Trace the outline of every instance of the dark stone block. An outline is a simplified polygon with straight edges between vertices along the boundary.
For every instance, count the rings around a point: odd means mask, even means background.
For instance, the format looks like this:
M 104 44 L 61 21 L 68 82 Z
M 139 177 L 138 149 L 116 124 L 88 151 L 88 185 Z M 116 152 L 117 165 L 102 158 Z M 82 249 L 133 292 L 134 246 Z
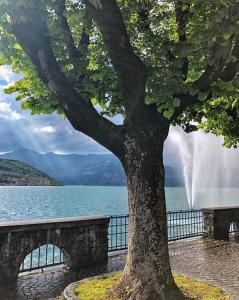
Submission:
M 203 236 L 207 238 L 221 240 L 229 240 L 229 232 L 230 226 L 232 222 L 238 223 L 239 221 L 239 207 L 220 207 L 216 208 L 206 208 L 202 209 L 203 213 L 204 231 L 204 232 Z

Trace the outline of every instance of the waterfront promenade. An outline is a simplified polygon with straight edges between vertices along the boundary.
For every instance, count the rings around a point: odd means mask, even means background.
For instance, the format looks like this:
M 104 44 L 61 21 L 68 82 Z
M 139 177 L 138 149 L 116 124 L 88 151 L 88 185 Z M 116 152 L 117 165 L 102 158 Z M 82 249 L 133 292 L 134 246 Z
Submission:
M 235 240 L 229 242 L 203 239 L 201 238 L 193 238 L 195 239 L 177 241 L 169 243 L 170 258 L 173 271 L 196 280 L 200 280 L 219 287 L 231 294 L 233 300 L 239 300 L 239 277 L 238 273 L 239 267 L 239 243 Z M 67 284 L 65 273 L 62 269 L 55 272 L 36 273 L 33 275 L 20 275 L 18 281 L 17 300 L 31 300 L 35 299 L 42 300 L 50 299 L 59 296 L 62 291 Z M 110 254 L 108 266 L 108 271 L 122 270 L 124 266 L 126 256 L 126 252 Z

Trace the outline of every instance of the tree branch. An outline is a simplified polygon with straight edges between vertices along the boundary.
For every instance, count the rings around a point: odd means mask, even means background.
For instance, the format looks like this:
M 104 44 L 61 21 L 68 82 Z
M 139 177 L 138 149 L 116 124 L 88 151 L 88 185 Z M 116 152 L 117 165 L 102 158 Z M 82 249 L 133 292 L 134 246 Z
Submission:
M 39 7 L 35 0 L 29 0 L 27 4 L 27 9 L 23 6 L 17 6 L 12 15 L 13 23 L 12 25 L 13 33 L 23 49 L 27 54 L 35 66 L 40 78 L 47 84 L 54 95 L 59 101 L 61 107 L 74 128 L 89 136 L 120 157 L 121 156 L 123 137 L 121 126 L 117 126 L 98 114 L 96 110 L 91 106 L 80 96 L 76 92 L 72 86 L 68 83 L 57 62 L 50 44 L 49 33 L 45 21 L 46 17 Z M 17 15 L 23 16 L 19 22 L 18 20 Z
M 236 74 L 239 70 L 239 35 L 237 35 L 235 39 L 235 43 L 232 52 L 232 56 L 237 60 L 234 62 L 229 62 L 225 67 L 221 75 L 221 79 L 224 81 L 230 81 L 234 78 Z
M 68 23 L 67 17 L 65 16 L 66 8 L 65 4 L 65 0 L 61 0 L 59 3 L 59 4 L 55 11 L 59 19 L 60 27 L 63 33 L 66 45 L 69 55 L 72 60 L 73 65 L 75 70 L 79 69 L 78 68 L 79 58 L 80 54 L 75 45 L 74 40 L 72 36 L 70 27 Z
M 185 42 L 187 41 L 186 30 L 186 26 L 188 18 L 190 11 L 190 6 L 191 5 L 183 3 L 181 0 L 175 3 L 175 12 L 176 16 L 177 30 L 178 34 L 179 42 Z M 181 69 L 183 78 L 183 80 L 186 80 L 187 78 L 189 61 L 187 57 L 182 57 L 182 65 Z
M 237 47 L 238 49 L 238 35 L 237 37 L 235 46 L 233 50 L 232 49 L 232 42 L 235 35 L 231 35 L 231 37 L 227 41 L 222 44 L 215 42 L 215 43 L 212 49 L 212 53 L 211 62 L 207 66 L 204 73 L 202 75 L 194 84 L 194 86 L 203 92 L 208 91 L 212 83 L 219 78 L 224 78 L 225 82 L 231 80 L 233 74 L 235 75 L 238 67 L 236 63 L 235 65 L 228 63 L 227 65 L 227 60 L 232 51 L 236 55 L 234 56 L 239 57 Z M 238 1 L 232 1 L 226 9 L 229 16 L 229 18 L 224 17 L 219 25 L 225 33 L 234 22 L 238 21 L 238 13 L 239 5 Z M 229 67 L 233 69 L 231 73 Z M 231 74 L 229 77 L 229 72 Z
M 224 68 L 229 54 L 231 49 L 231 38 L 226 45 L 220 45 L 222 44 L 215 43 L 214 47 L 212 51 L 212 56 L 213 64 L 211 63 L 206 67 L 204 72 L 202 75 L 193 85 L 202 92 L 204 92 L 208 91 L 212 83 L 220 77 Z
M 86 14 L 86 22 L 83 26 L 82 32 L 79 45 L 76 47 L 71 31 L 71 29 L 66 16 L 65 13 L 66 13 L 66 9 L 65 0 L 61 0 L 58 6 L 55 11 L 59 19 L 60 26 L 64 36 L 66 46 L 73 65 L 75 74 L 78 76 L 85 76 L 87 67 L 87 61 L 89 41 L 89 34 L 86 32 L 89 31 L 89 27 L 91 26 L 91 17 L 89 17 L 87 11 Z
M 85 3 L 100 29 L 110 58 L 120 83 L 122 96 L 130 107 L 135 106 L 135 101 L 138 101 L 140 96 L 144 95 L 146 79 L 146 69 L 143 63 L 134 52 L 128 36 L 122 15 L 118 6 L 116 0 L 84 0 Z M 145 99 L 140 99 L 142 104 Z
M 193 96 L 188 94 L 178 94 L 180 95 L 174 95 L 181 100 L 181 103 L 179 107 L 175 109 L 175 111 L 171 119 L 172 120 L 176 121 L 180 114 L 184 112 L 186 108 L 191 106 L 197 103 L 198 101 L 197 95 Z
M 228 40 L 222 44 L 215 42 L 212 49 L 212 55 L 210 61 L 206 67 L 204 72 L 199 79 L 194 82 L 193 85 L 195 89 L 201 92 L 209 92 L 206 101 L 210 100 L 212 96 L 210 89 L 212 83 L 219 79 L 226 81 L 231 81 L 239 70 L 239 34 L 233 35 L 233 33 Z M 198 95 L 192 96 L 189 94 L 174 95 L 181 99 L 181 105 L 176 109 L 172 119 L 176 120 L 181 113 L 188 107 L 200 102 L 198 99 Z M 226 31 L 232 24 L 238 20 L 238 16 L 239 2 L 232 2 L 228 8 L 229 18 L 224 18 L 221 22 L 220 26 Z M 231 54 L 234 57 L 235 61 L 231 62 L 227 62 Z

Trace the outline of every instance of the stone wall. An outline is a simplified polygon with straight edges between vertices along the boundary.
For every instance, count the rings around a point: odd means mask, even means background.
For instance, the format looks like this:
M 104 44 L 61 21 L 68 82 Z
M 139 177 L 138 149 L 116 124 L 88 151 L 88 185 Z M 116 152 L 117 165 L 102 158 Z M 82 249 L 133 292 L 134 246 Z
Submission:
M 75 218 L 48 220 L 38 221 L 14 222 L 0 223 L 0 300 L 9 300 L 14 299 L 16 284 L 20 266 L 27 255 L 37 248 L 46 244 L 53 244 L 60 248 L 63 252 L 65 257 L 65 262 L 71 271 L 77 271 L 81 269 L 85 269 L 103 265 L 107 262 L 108 254 L 108 230 L 109 218 L 103 217 L 84 217 L 80 218 Z
M 233 222 L 237 225 L 239 225 L 239 207 L 220 207 L 218 208 L 205 208 L 201 211 L 203 211 L 204 233 L 204 237 L 212 239 L 223 240 L 229 240 L 229 230 L 230 226 Z

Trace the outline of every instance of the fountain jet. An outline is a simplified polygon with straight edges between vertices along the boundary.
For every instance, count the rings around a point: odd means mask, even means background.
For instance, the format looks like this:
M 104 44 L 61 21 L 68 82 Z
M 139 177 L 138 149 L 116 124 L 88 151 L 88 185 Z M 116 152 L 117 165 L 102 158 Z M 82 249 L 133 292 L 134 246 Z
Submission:
M 188 203 L 190 208 L 221 206 L 238 205 L 239 181 L 239 149 L 227 149 L 222 146 L 223 138 L 221 137 L 217 137 L 211 134 L 206 134 L 200 130 L 189 134 L 184 132 L 181 127 L 171 127 L 169 135 L 166 144 L 165 156 L 167 156 L 167 152 L 170 152 L 171 161 L 175 165 L 181 168 L 184 180 Z

